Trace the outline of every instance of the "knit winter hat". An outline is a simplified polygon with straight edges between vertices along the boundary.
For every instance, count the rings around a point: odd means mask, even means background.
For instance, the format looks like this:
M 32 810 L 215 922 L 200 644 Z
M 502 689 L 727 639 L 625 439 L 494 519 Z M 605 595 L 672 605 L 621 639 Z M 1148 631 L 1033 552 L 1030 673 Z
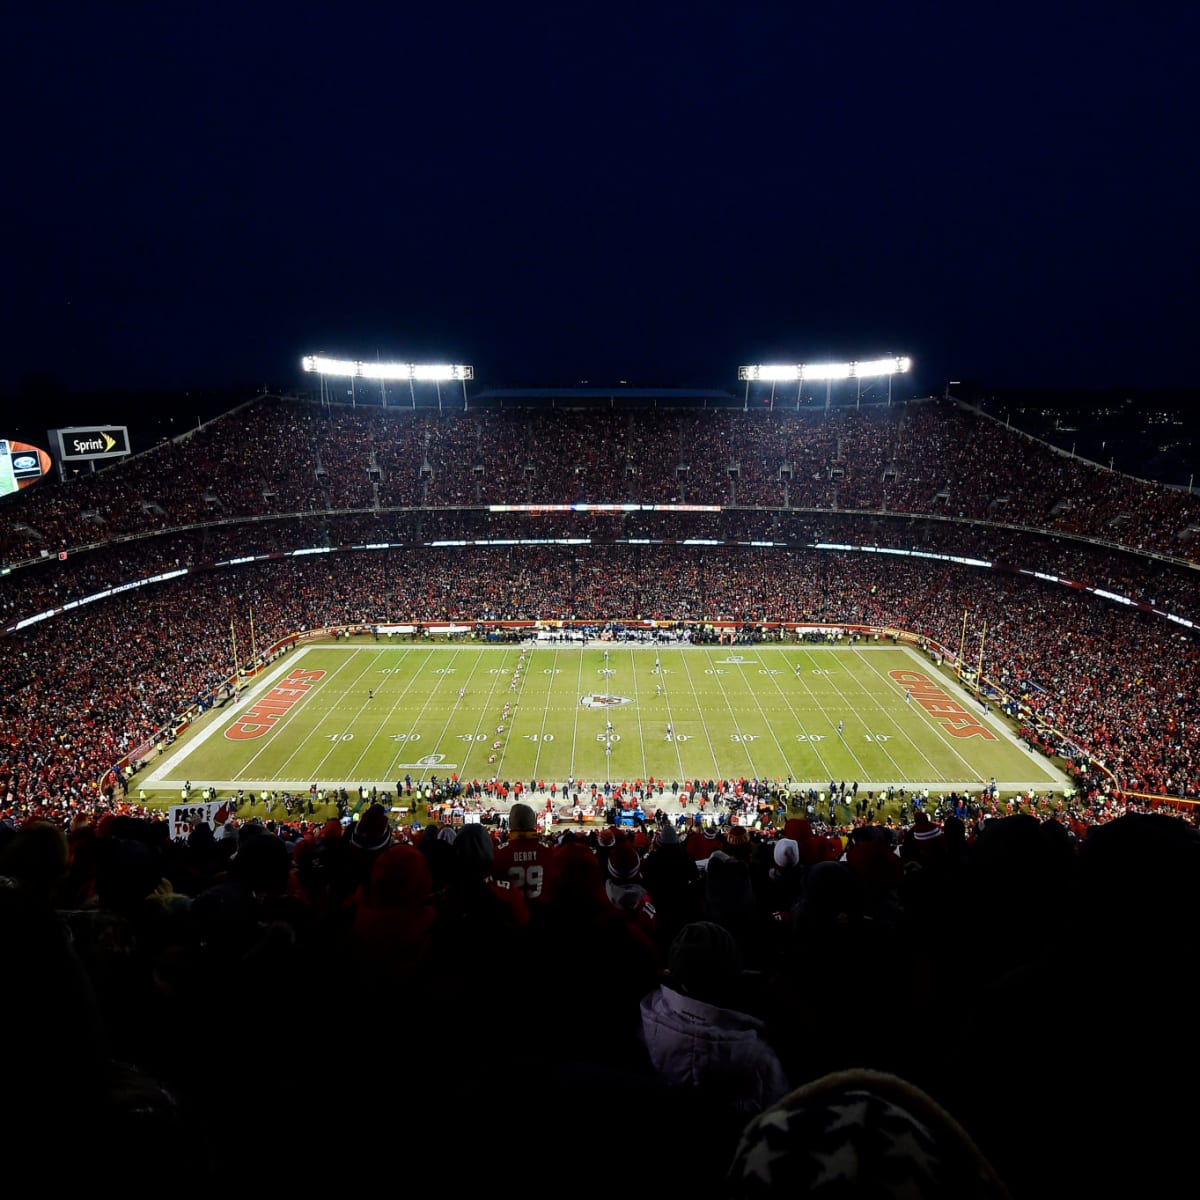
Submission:
M 536 815 L 532 807 L 523 803 L 517 803 L 512 806 L 508 819 L 510 833 L 537 833 L 537 822 Z
M 355 825 L 351 838 L 352 845 L 361 850 L 370 852 L 386 848 L 391 842 L 391 831 L 387 811 L 381 804 L 372 804 Z
M 641 863 L 637 850 L 631 841 L 624 839 L 616 843 L 608 856 L 607 868 L 610 876 L 618 882 L 630 882 L 637 878 L 641 867 Z
M 797 866 L 800 861 L 799 847 L 797 842 L 789 838 L 783 838 L 776 842 L 774 849 L 774 860 L 776 867 L 782 869 Z
M 423 903 L 433 891 L 431 875 L 423 853 L 411 846 L 397 845 L 384 850 L 372 864 L 368 892 L 369 901 L 381 907 L 398 908 Z
M 674 826 L 670 824 L 666 824 L 659 829 L 656 835 L 656 841 L 659 846 L 678 845 L 679 841 L 678 833 Z
M 926 813 L 922 810 L 918 810 L 915 816 L 912 828 L 913 837 L 919 842 L 927 842 L 942 837 L 941 827 L 932 823 Z
M 672 941 L 668 954 L 668 967 L 671 986 L 699 999 L 720 999 L 741 972 L 740 954 L 732 934 L 723 926 L 711 921 L 701 921 L 685 925 Z
M 494 861 L 494 844 L 488 831 L 480 824 L 471 824 L 463 827 L 458 833 L 454 842 L 454 851 L 464 865 L 474 868 L 485 874 L 490 871 Z

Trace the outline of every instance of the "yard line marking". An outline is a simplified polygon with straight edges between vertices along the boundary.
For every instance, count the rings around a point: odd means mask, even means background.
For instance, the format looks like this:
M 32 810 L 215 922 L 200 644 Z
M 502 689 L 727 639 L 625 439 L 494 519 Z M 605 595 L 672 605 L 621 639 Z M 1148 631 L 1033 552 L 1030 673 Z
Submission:
M 340 741 L 333 744 L 314 769 L 312 778 L 317 779 L 322 777 L 325 764 L 342 743 Z M 357 710 L 344 724 L 342 733 L 351 732 L 353 726 L 371 701 L 361 701 Z M 357 684 L 376 659 L 376 655 L 371 655 L 366 668 L 360 672 L 355 682 Z M 289 763 L 304 743 L 300 745 L 288 760 Z M 427 663 L 433 652 L 431 649 L 425 660 Z M 343 776 L 349 783 L 351 777 Z M 337 710 L 331 710 L 331 714 Z M 361 761 L 361 757 L 356 761 Z M 411 680 L 409 686 L 411 689 Z M 282 765 L 286 766 L 287 762 Z M 415 679 L 415 672 L 413 678 Z
M 441 732 L 433 743 L 429 753 L 437 753 L 446 737 L 446 730 L 457 714 L 458 701 L 456 696 L 455 703 L 446 707 L 446 718 Z M 409 750 L 410 736 L 395 753 L 389 763 L 387 773 L 389 777 L 397 771 L 403 757 L 411 757 Z M 422 718 L 438 687 L 429 690 L 425 705 L 411 723 L 409 731 L 410 735 Z M 470 684 L 484 656 L 478 647 L 474 647 L 476 657 L 469 674 L 463 686 Z M 408 686 L 397 700 L 396 704 L 388 715 L 388 719 L 414 684 L 420 672 L 420 668 L 413 675 Z M 452 662 L 466 652 L 466 648 L 454 647 L 452 651 Z M 439 678 L 439 684 L 444 683 L 450 677 L 444 674 Z M 364 751 L 364 755 L 373 747 L 374 738 Z M 449 685 L 453 688 L 458 679 L 452 679 Z M 418 753 L 416 757 L 418 761 L 426 755 Z M 424 778 L 424 770 L 419 778 Z M 378 730 L 375 737 L 379 736 Z
M 349 777 L 353 779 L 358 766 L 373 748 L 382 731 L 386 726 L 390 718 L 398 709 L 411 690 L 420 671 L 424 664 L 410 675 L 408 683 L 400 692 L 395 701 L 385 714 L 377 729 L 369 738 L 365 739 L 365 746 L 350 771 Z M 412 648 L 405 648 L 399 662 L 401 666 L 412 652 Z M 393 771 L 393 764 L 390 764 L 386 773 L 389 777 Z M 425 663 L 429 662 L 431 655 L 426 658 Z
M 664 686 L 662 695 L 665 703 L 668 722 L 674 729 L 674 721 L 671 706 L 669 689 Z M 684 770 L 682 760 L 682 756 L 679 749 L 679 740 L 673 738 L 674 749 L 676 756 L 680 780 L 684 779 Z M 662 678 L 661 671 L 659 677 Z
M 738 741 L 745 753 L 752 777 L 758 779 L 758 771 L 748 744 L 742 736 L 738 714 L 733 707 L 723 683 L 722 678 L 715 670 L 716 663 L 712 656 L 714 652 L 706 651 L 705 656 L 710 665 L 714 670 L 714 678 L 717 682 L 733 723 L 734 728 Z
M 686 653 L 683 657 L 684 670 L 688 677 L 689 686 L 698 711 L 700 720 L 713 761 L 714 775 L 716 779 L 723 779 L 726 775 L 720 768 L 715 748 L 708 732 L 707 724 L 704 718 L 703 706 L 699 701 L 688 663 Z
M 880 698 L 855 676 L 847 671 L 846 673 L 860 689 L 864 698 L 863 708 L 868 708 L 872 706 L 878 710 L 881 717 L 891 724 L 897 735 L 902 736 L 905 743 L 922 757 L 933 773 L 937 774 L 937 767 L 916 743 L 904 728 L 898 719 L 891 714 Z M 884 744 L 879 746 L 895 767 L 899 770 L 899 765 Z M 848 703 L 853 703 L 834 681 L 833 686 Z M 889 684 L 886 694 L 895 697 L 895 688 Z M 867 725 L 857 708 L 854 713 Z M 869 732 L 877 733 L 868 726 Z M 877 674 L 879 670 L 872 665 Z M 907 784 L 910 779 L 903 779 Z
M 511 678 L 511 672 L 504 671 L 512 651 L 507 647 L 502 650 L 502 667 L 492 675 L 492 684 L 485 701 L 480 710 L 473 737 L 462 760 L 460 779 L 465 779 L 468 773 L 466 768 L 471 756 L 479 745 L 483 745 L 487 754 L 491 743 L 485 740 L 482 744 L 476 740 L 494 697 L 497 684 L 502 679 Z M 495 764 L 484 763 L 488 770 L 484 771 L 485 779 L 497 777 L 499 773 L 490 771 Z
M 649 775 L 646 754 L 646 742 L 643 730 L 643 725 L 640 710 L 636 662 L 636 658 L 632 645 L 630 651 L 630 665 L 633 682 L 633 693 L 634 707 L 637 715 L 641 753 L 643 764 L 641 777 L 644 781 Z
M 849 743 L 844 736 L 839 735 L 841 743 L 859 768 L 858 775 L 860 779 L 871 779 L 862 762 L 850 747 Z M 803 678 L 802 673 L 798 672 L 797 676 L 808 693 L 827 720 L 829 720 L 828 711 L 818 698 L 816 693 Z M 810 658 L 811 662 L 815 663 L 816 659 L 812 658 L 809 651 L 802 649 L 801 653 Z M 830 726 L 836 730 L 836 724 L 830 720 Z
M 493 764 L 495 768 L 495 778 L 500 778 L 504 761 L 508 751 L 509 737 L 506 733 L 500 749 L 497 762 Z M 526 687 L 530 672 L 527 667 L 522 673 L 520 685 L 513 703 L 514 708 L 519 711 L 520 703 Z M 523 649 L 518 656 L 519 659 L 523 654 Z
M 576 752 L 581 704 L 577 698 L 574 707 L 574 713 L 569 773 L 569 780 L 575 780 Z M 583 693 L 582 683 L 583 675 L 583 665 L 586 649 L 581 647 L 579 654 L 579 668 L 575 693 L 577 697 L 582 697 Z
M 238 771 L 239 775 L 250 771 L 257 759 L 271 747 L 274 739 L 269 736 L 246 763 Z M 355 660 L 364 650 L 359 646 L 352 655 L 347 656 L 346 660 L 326 676 L 326 681 L 331 681 Z M 281 771 L 289 765 L 306 743 L 307 739 L 299 739 L 291 752 L 277 769 Z M 298 705 L 285 715 L 276 727 L 276 730 L 286 728 L 301 707 Z M 318 695 L 313 696 L 319 701 L 311 712 L 319 717 L 322 702 L 329 703 L 325 698 L 328 694 L 323 687 Z
M 970 771 L 974 769 L 973 765 L 960 753 L 949 737 L 932 716 L 919 705 L 913 704 L 905 707 L 919 709 L 923 720 L 937 733 L 939 738 L 961 763 Z M 890 694 L 895 694 L 897 690 L 895 684 L 889 679 L 872 663 L 867 658 L 863 657 L 863 661 L 878 675 L 887 687 Z M 939 774 L 935 765 L 922 751 L 922 756 L 932 769 L 934 776 Z
M 875 732 L 870 727 L 850 698 L 836 682 L 835 673 L 831 672 L 828 677 L 834 689 L 845 704 L 849 706 L 852 714 L 863 726 L 869 735 Z M 894 777 L 898 783 L 909 784 L 912 780 L 900 773 L 900 766 L 888 750 L 885 744 L 879 742 L 877 738 L 871 737 L 872 744 L 877 745 L 882 751 L 897 773 Z M 868 703 L 883 711 L 881 703 L 866 689 L 866 687 L 855 679 L 857 685 Z M 900 726 L 891 718 L 892 726 L 900 732 Z M 933 764 L 926 757 L 926 762 L 936 771 Z M 905 735 L 905 740 L 911 744 L 911 739 Z M 849 750 L 849 745 L 843 736 L 843 741 Z M 921 756 L 925 757 L 922 752 Z
M 778 675 L 768 676 L 774 683 L 783 701 L 787 706 L 789 711 L 799 730 L 806 738 L 811 737 L 801 716 L 796 710 L 792 703 L 791 698 L 783 688 Z M 811 747 L 825 776 L 832 778 L 832 774 L 819 749 L 819 743 L 809 740 L 805 744 Z M 783 661 L 787 664 L 790 673 L 799 677 L 798 671 L 787 660 L 782 651 Z M 798 775 L 795 782 L 799 782 Z M 789 756 L 789 765 L 791 761 Z
M 1070 781 L 1047 760 L 1043 759 L 1019 740 L 1005 721 L 987 721 L 987 726 L 1001 738 L 1021 751 L 1050 774 L 1049 782 L 1057 783 L 1064 788 L 1070 787 Z M 968 703 L 971 699 L 956 679 L 946 680 L 940 672 L 933 672 L 912 647 L 901 648 L 920 665 L 920 669 L 928 678 L 936 680 L 950 695 L 959 694 L 955 697 Z M 930 720 L 943 738 L 949 737 L 932 714 L 925 713 L 926 717 Z M 1007 788 L 1024 788 L 1029 785 L 1011 783 L 998 785 Z M 971 764 L 960 758 L 970 768 Z M 952 750 L 958 748 L 950 743 Z
M 542 720 L 539 732 L 532 775 L 535 781 L 540 779 L 539 768 L 542 749 L 545 742 L 545 736 L 546 724 L 551 707 L 547 703 L 542 705 Z M 555 672 L 559 654 L 559 648 L 557 642 L 554 647 L 547 687 L 547 700 L 553 687 Z M 533 660 L 533 650 L 530 649 L 530 664 Z
M 743 681 L 748 684 L 749 690 L 759 711 L 760 716 L 776 745 L 785 766 L 791 775 L 791 760 L 789 754 L 785 752 L 776 732 L 774 723 L 767 715 L 759 698 L 757 688 L 746 677 L 745 667 L 758 665 L 752 662 L 740 664 Z M 772 680 L 777 679 L 774 674 L 767 677 Z

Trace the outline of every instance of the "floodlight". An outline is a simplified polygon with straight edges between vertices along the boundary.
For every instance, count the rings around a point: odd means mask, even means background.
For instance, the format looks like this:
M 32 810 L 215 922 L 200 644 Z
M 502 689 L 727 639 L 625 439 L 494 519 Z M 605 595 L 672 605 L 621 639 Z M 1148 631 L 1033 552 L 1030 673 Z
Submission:
M 788 382 L 824 380 L 828 381 L 855 378 L 876 377 L 908 372 L 911 368 L 911 357 L 902 356 L 840 363 L 788 364 L 769 364 L 740 366 L 738 370 L 738 381 Z
M 800 368 L 800 375 L 803 380 L 837 380 L 850 378 L 853 364 L 849 363 L 826 363 L 824 364 L 803 364 Z
M 753 365 L 739 367 L 738 377 L 739 381 L 794 382 L 800 378 L 801 367 L 797 365 Z
M 449 364 L 377 363 L 352 360 L 340 360 L 318 355 L 310 355 L 302 359 L 303 370 L 331 376 L 359 378 L 388 381 L 409 380 L 436 382 L 456 380 L 467 381 L 474 379 L 473 367 L 468 365 Z
M 851 364 L 852 375 L 859 378 L 885 376 L 909 371 L 911 367 L 911 359 L 907 357 L 895 357 L 855 362 Z

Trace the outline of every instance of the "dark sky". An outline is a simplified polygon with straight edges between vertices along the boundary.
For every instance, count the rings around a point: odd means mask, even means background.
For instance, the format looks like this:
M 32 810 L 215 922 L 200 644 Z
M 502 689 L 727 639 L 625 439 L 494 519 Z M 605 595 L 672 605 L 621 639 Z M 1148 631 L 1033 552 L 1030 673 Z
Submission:
M 677 383 L 735 387 L 738 363 L 910 352 L 928 391 L 960 375 L 1003 387 L 1191 384 L 1197 302 L 1196 5 L 965 4 L 931 17 L 913 5 L 681 4 L 468 5 L 68 4 L 17 7 L 7 15 L 0 78 L 4 95 L 2 395 L 27 397 L 57 380 L 73 391 L 296 383 L 301 353 L 469 361 L 483 383 Z

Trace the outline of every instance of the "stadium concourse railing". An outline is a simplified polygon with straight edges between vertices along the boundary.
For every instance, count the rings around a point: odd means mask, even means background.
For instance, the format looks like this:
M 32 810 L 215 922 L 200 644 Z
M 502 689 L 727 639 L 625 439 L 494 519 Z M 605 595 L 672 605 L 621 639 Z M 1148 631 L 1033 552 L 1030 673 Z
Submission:
M 416 637 L 420 636 L 467 637 L 491 632 L 553 634 L 612 626 L 644 631 L 681 627 L 713 633 L 732 642 L 744 624 L 716 619 L 676 621 L 633 618 L 608 621 L 525 620 L 433 623 L 420 621 L 325 626 L 293 633 L 281 638 L 221 681 L 205 701 L 188 707 L 108 769 L 96 784 L 101 795 L 117 785 L 118 772 L 141 764 L 156 752 L 160 753 L 202 715 L 214 707 L 223 693 L 234 700 L 248 683 L 286 653 L 302 643 L 358 636 L 378 636 L 381 632 Z M 1052 735 L 1061 743 L 1075 746 L 1091 768 L 1107 778 L 1113 798 L 1137 799 L 1151 806 L 1188 810 L 1200 802 L 1179 797 L 1123 790 L 1108 765 L 1059 730 L 1038 720 L 1032 709 L 986 676 L 966 669 L 954 652 L 933 639 L 891 626 L 766 622 L 756 626 L 760 633 L 801 637 L 813 634 L 837 641 L 857 637 L 918 647 L 937 667 L 949 670 L 966 688 L 997 701 L 1005 711 L 1014 706 L 1020 719 L 1033 722 L 1041 736 Z

